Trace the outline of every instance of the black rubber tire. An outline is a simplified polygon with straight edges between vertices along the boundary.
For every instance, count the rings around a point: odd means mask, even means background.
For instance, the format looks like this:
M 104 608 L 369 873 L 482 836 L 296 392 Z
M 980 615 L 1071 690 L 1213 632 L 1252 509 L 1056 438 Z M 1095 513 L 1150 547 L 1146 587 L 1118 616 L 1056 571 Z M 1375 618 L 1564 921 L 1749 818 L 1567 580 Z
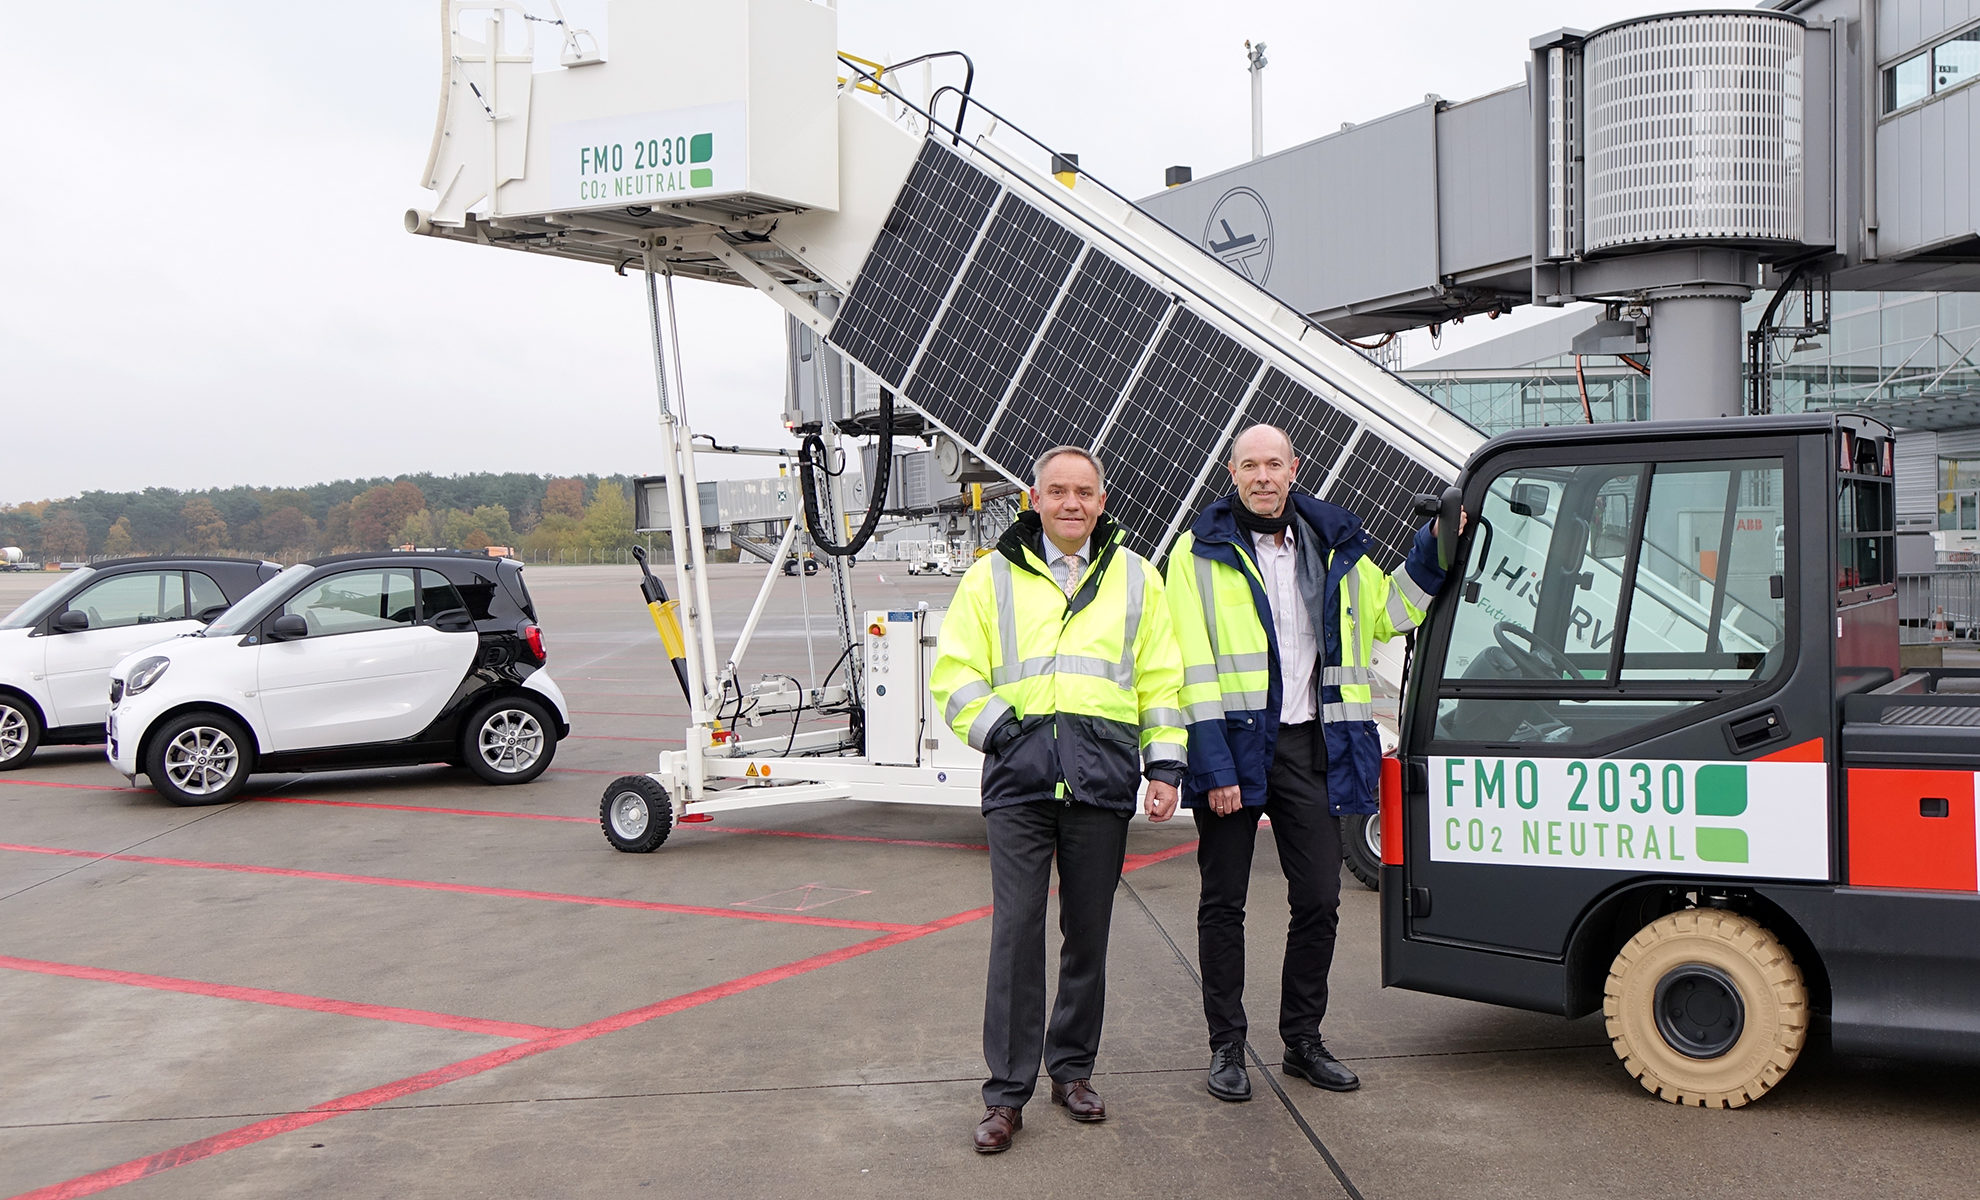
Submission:
M 208 806 L 232 802 L 243 789 L 254 766 L 254 748 L 247 732 L 236 719 L 217 712 L 197 711 L 179 715 L 163 723 L 151 735 L 140 763 L 152 786 L 165 799 L 178 806 Z M 224 776 L 217 785 L 212 781 L 216 771 Z M 198 761 L 198 755 L 209 755 L 211 762 Z M 183 777 L 184 783 L 173 779 L 175 770 Z M 185 785 L 198 783 L 197 791 Z
M 526 695 L 513 694 L 488 701 L 474 710 L 461 729 L 459 752 L 468 769 L 490 785 L 528 784 L 542 774 L 554 759 L 558 739 L 556 723 L 544 704 Z M 533 756 L 519 767 L 504 767 L 503 762 L 515 762 L 533 747 Z
M 1341 836 L 1343 859 L 1350 873 L 1368 890 L 1379 890 L 1381 863 L 1379 814 L 1365 815 L 1348 815 L 1341 818 Z
M 627 853 L 650 853 L 666 841 L 673 827 L 673 807 L 666 788 L 648 775 L 628 775 L 615 780 L 602 794 L 600 809 L 601 828 L 609 843 L 617 850 Z
M 1803 973 L 1785 946 L 1766 928 L 1748 916 L 1722 909 L 1694 908 L 1668 914 L 1643 927 L 1617 954 L 1606 984 L 1603 1011 L 1612 1046 L 1628 1071 L 1644 1088 L 1675 1104 L 1734 1109 L 1760 1097 L 1778 1083 L 1797 1059 L 1806 1039 L 1810 1010 Z M 1682 1035 L 1688 1032 L 1714 1044 L 1682 1047 Z M 1673 985 L 1694 988 L 1688 1001 Z M 1703 1001 L 1700 1013 L 1687 1006 Z
M 0 771 L 7 771 L 26 766 L 38 747 L 43 733 L 40 717 L 33 705 L 17 696 L 0 693 Z

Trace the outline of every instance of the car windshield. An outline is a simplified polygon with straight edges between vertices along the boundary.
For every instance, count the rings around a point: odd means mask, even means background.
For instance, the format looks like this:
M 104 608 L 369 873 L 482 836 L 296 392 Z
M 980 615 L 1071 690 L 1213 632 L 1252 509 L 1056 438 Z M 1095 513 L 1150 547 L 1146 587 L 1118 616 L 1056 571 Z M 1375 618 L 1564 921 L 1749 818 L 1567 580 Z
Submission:
M 226 637 L 244 634 L 262 619 L 287 590 L 312 568 L 305 563 L 289 567 L 268 580 L 228 609 L 205 629 L 204 635 L 210 637 Z
M 24 628 L 36 624 L 51 611 L 58 607 L 79 589 L 87 579 L 98 573 L 94 568 L 84 567 L 40 591 L 0 621 L 0 629 Z

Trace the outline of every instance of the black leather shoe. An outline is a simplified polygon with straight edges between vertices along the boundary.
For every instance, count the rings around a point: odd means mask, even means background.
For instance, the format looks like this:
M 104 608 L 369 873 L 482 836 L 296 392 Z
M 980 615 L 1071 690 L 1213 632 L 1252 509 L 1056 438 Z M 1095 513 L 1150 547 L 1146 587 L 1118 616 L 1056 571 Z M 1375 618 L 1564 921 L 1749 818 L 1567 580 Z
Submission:
M 1069 1115 L 1076 1120 L 1084 1122 L 1098 1122 L 1106 1119 L 1105 1105 L 1098 1093 L 1091 1088 L 1089 1080 L 1083 1079 L 1062 1083 L 1053 1080 L 1049 1094 L 1052 1102 L 1066 1107 Z
M 973 1140 L 976 1152 L 985 1154 L 1002 1152 L 1010 1147 L 1016 1131 L 1022 1128 L 1021 1110 L 1008 1106 L 989 1106 L 984 1117 L 975 1128 Z
M 1295 1044 L 1288 1045 L 1283 1060 L 1283 1072 L 1291 1077 L 1304 1079 L 1316 1087 L 1339 1092 L 1358 1090 L 1361 1082 L 1355 1073 L 1337 1060 L 1327 1049 L 1318 1034 L 1295 1039 Z
M 1231 1102 L 1243 1102 L 1251 1099 L 1252 1089 L 1244 1061 L 1244 1047 L 1243 1042 L 1214 1047 L 1207 1083 L 1208 1093 L 1221 1100 Z

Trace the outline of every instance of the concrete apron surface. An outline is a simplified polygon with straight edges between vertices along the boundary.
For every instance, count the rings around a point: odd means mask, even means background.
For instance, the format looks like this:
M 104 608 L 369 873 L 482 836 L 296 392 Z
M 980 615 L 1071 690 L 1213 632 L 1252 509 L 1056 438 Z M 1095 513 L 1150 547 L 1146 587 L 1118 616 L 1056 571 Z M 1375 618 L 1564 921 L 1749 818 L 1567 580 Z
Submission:
M 256 778 L 239 803 L 180 809 L 111 773 L 97 749 L 50 749 L 0 782 L 0 1195 L 176 1197 L 363 1196 L 899 1196 L 951 1192 L 1104 1196 L 1938 1196 L 1968 1194 L 1980 1169 L 1980 1091 L 1958 1070 L 1833 1057 L 1818 1037 L 1786 1080 L 1760 1103 L 1728 1113 L 1675 1108 L 1646 1094 L 1617 1063 L 1600 1025 L 1380 988 L 1377 898 L 1346 878 L 1327 1039 L 1365 1085 L 1339 1096 L 1280 1075 L 1276 1019 L 1284 889 L 1269 835 L 1261 835 L 1254 876 L 1247 997 L 1254 1036 L 1253 1102 L 1225 1105 L 1202 1090 L 1208 1055 L 1195 980 L 1193 827 L 1136 820 L 1115 912 L 1106 1033 L 1095 1080 L 1111 1111 L 1104 1124 L 1074 1124 L 1039 1091 L 1010 1153 L 978 1157 L 968 1139 L 981 1110 L 980 1014 L 989 929 L 982 819 L 971 810 L 834 803 L 748 811 L 681 828 L 652 856 L 617 854 L 596 827 L 602 786 L 679 742 L 683 712 L 628 568 L 535 568 L 528 574 L 576 727 L 548 775 L 524 788 L 489 788 L 448 767 Z M 809 673 L 801 602 L 809 601 L 817 670 L 836 657 L 823 578 L 781 581 L 748 672 Z M 953 583 L 864 562 L 853 573 L 864 608 L 941 601 Z M 724 653 L 761 576 L 746 566 L 710 572 Z M 33 590 L 0 575 L 0 609 Z

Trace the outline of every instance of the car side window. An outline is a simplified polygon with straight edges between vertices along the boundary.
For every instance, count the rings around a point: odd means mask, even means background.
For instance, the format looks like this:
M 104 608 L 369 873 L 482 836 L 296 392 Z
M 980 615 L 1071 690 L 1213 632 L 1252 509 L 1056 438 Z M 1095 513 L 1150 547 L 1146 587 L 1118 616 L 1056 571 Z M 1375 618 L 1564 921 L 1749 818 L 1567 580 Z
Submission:
M 216 614 L 216 610 L 223 610 L 230 605 L 224 592 L 212 578 L 202 572 L 188 571 L 186 577 L 189 594 L 189 612 L 192 616 L 206 618 Z
M 455 610 L 465 610 L 466 606 L 460 593 L 452 582 L 439 572 L 431 569 L 420 569 L 419 576 L 423 605 L 422 618 L 429 621 L 439 614 Z
M 408 571 L 367 569 L 335 574 L 307 586 L 284 606 L 279 615 L 301 616 L 311 637 L 411 626 L 417 619 L 413 575 Z
M 122 627 L 186 619 L 184 578 L 176 572 L 134 572 L 110 577 L 90 586 L 68 602 L 67 609 L 87 614 L 91 630 Z

